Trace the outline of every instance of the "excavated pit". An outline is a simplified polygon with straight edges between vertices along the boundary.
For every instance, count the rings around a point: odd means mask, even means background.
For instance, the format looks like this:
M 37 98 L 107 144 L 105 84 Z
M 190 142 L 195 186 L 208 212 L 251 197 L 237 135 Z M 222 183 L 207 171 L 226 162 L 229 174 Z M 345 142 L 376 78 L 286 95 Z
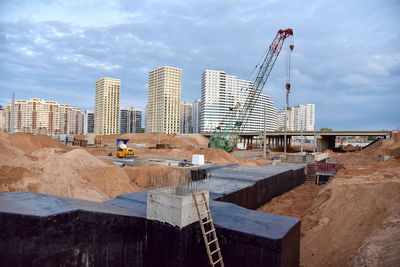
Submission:
M 68 264 L 72 265 L 127 266 L 209 266 L 198 222 L 191 223 L 181 229 L 168 223 L 147 219 L 147 190 L 135 193 L 122 195 L 104 203 L 26 192 L 17 192 L 0 194 L 0 233 L 2 237 L 0 244 L 0 262 L 1 266 L 26 265 L 53 265 Z M 250 209 L 256 209 L 273 197 L 288 191 L 304 182 L 304 168 L 299 165 L 279 165 L 260 167 L 243 167 L 229 165 L 196 170 L 197 179 L 192 186 L 200 182 L 203 189 L 210 191 L 210 207 L 226 266 L 236 266 L 239 262 L 241 266 L 299 266 L 300 231 L 300 219 L 259 212 Z M 204 183 L 204 175 L 210 180 Z

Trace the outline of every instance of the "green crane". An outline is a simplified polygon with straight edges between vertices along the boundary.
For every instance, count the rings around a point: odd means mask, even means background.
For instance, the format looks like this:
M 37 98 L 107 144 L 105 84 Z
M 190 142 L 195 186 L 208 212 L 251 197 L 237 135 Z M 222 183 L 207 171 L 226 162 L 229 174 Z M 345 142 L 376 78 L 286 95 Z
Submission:
M 285 30 L 279 30 L 268 50 L 265 57 L 260 61 L 261 65 L 256 67 L 258 71 L 252 84 L 247 90 L 249 91 L 247 98 L 244 105 L 237 105 L 229 110 L 230 114 L 227 122 L 223 128 L 220 126 L 216 127 L 209 141 L 209 147 L 223 149 L 228 152 L 232 152 L 236 146 L 239 135 L 243 127 L 251 115 L 254 107 L 267 80 L 283 46 L 284 41 L 288 37 L 293 38 L 293 30 L 289 28 Z M 287 98 L 290 91 L 290 63 L 287 66 L 287 81 L 286 85 L 287 93 Z M 290 49 L 289 56 L 294 47 L 292 39 L 290 40 L 289 47 Z M 290 62 L 290 56 L 288 60 Z

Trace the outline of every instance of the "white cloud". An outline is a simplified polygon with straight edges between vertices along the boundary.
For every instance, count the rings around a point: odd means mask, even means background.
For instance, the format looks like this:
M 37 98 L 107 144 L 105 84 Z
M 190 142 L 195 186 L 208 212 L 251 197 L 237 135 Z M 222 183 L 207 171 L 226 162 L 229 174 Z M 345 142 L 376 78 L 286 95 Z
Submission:
M 348 86 L 356 86 L 365 85 L 369 83 L 370 83 L 369 79 L 362 75 L 358 74 L 348 74 L 341 79 L 342 82 Z
M 368 63 L 366 67 L 366 72 L 369 74 L 383 76 L 389 76 L 390 73 L 382 66 L 376 63 Z
M 293 79 L 291 80 L 295 80 L 299 85 L 311 85 L 313 81 L 312 82 L 312 78 L 308 76 L 303 74 L 297 69 L 293 69 L 291 70 Z

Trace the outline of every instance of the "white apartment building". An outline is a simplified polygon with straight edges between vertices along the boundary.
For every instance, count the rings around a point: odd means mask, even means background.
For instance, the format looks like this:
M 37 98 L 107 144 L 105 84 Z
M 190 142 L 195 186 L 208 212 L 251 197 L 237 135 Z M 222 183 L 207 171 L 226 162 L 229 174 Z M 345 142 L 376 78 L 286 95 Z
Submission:
M 14 130 L 26 132 L 45 134 L 83 134 L 83 111 L 76 107 L 72 107 L 66 104 L 59 104 L 54 101 L 48 101 L 37 98 L 32 98 L 28 100 L 17 100 L 14 104 Z M 4 111 L 4 128 L 7 132 L 11 132 L 11 118 L 12 120 L 11 109 L 12 103 L 10 102 L 6 107 Z
M 6 110 L 1 107 L 0 110 L 0 130 L 3 131 L 5 130 L 5 122 L 6 114 Z
M 120 130 L 119 128 L 120 124 L 120 94 L 121 80 L 113 78 L 102 77 L 96 81 L 95 98 L 94 123 L 94 133 L 98 135 L 118 134 Z
M 181 93 L 181 85 L 182 69 L 168 66 L 161 66 L 149 72 L 148 93 L 148 102 L 146 108 L 146 132 L 163 132 L 169 134 L 180 132 L 180 125 Z
M 183 102 L 181 104 L 181 130 L 180 132 L 184 134 L 186 134 L 193 133 L 192 122 L 192 105 L 191 103 Z
M 302 104 L 289 108 L 286 112 L 286 126 L 288 130 L 295 131 L 314 131 L 315 127 L 315 104 Z M 278 117 L 278 121 L 279 128 L 284 127 L 284 120 L 285 110 L 280 110 Z
M 142 115 L 142 111 L 140 108 L 130 107 L 121 107 L 120 116 L 120 132 L 121 134 L 130 133 L 141 133 Z
M 214 131 L 218 126 L 223 129 L 235 122 L 243 107 L 249 94 L 249 88 L 253 85 L 251 81 L 240 79 L 234 75 L 228 75 L 225 71 L 213 70 L 204 70 L 202 78 L 202 93 L 200 119 L 200 132 L 205 133 Z M 268 131 L 273 131 L 277 129 L 277 112 L 269 96 L 264 94 L 260 94 L 259 98 L 254 107 L 252 113 L 242 128 L 242 132 L 247 132 L 262 131 L 264 127 L 264 105 L 266 108 L 266 126 Z
M 94 111 L 92 110 L 85 110 L 84 113 L 84 134 L 93 134 L 94 132 Z
M 200 133 L 200 110 L 201 110 L 200 106 L 201 100 L 199 99 L 195 99 L 192 105 L 192 125 L 193 133 Z

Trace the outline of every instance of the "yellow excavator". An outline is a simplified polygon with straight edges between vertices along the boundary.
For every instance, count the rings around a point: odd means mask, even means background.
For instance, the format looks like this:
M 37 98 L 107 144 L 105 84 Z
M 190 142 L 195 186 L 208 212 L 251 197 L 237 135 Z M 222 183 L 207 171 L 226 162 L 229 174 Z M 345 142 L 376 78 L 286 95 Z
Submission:
M 126 144 L 128 143 L 129 139 L 117 139 L 116 142 L 117 150 L 116 154 L 118 158 L 133 158 L 134 156 L 134 151 L 132 148 L 128 148 Z

